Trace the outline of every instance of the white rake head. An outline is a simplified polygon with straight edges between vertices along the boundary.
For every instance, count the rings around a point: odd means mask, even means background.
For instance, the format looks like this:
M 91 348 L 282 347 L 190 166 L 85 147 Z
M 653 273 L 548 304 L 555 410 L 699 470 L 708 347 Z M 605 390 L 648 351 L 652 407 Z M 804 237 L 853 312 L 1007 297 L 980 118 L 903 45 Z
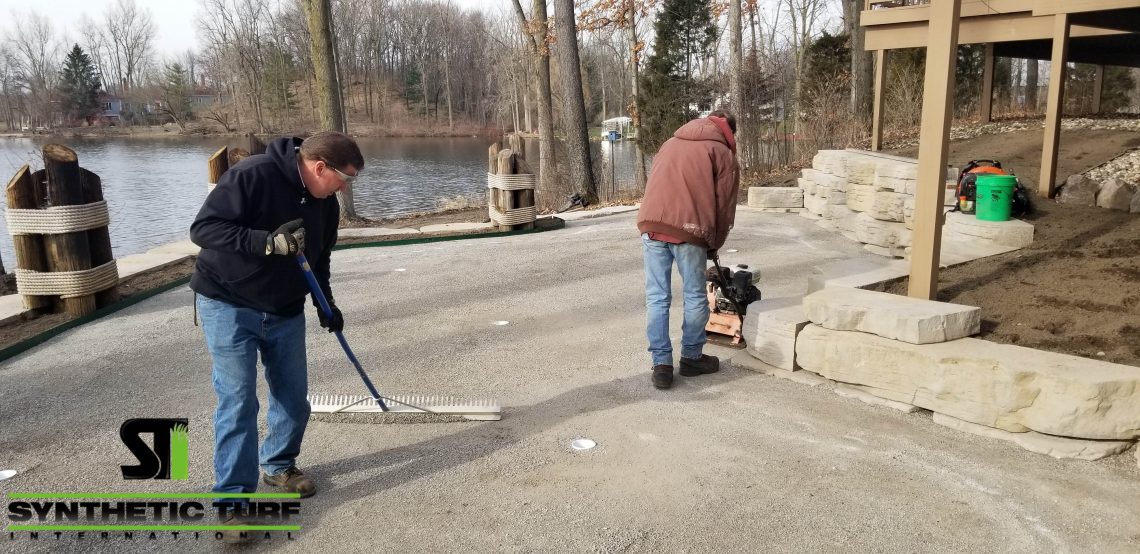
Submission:
M 390 411 L 384 412 L 372 397 L 365 395 L 308 395 L 312 413 L 361 414 L 370 414 L 385 413 L 395 416 L 406 414 L 413 415 L 434 414 L 443 416 L 460 417 L 476 421 L 496 421 L 501 419 L 501 408 L 497 401 L 489 400 L 470 400 L 439 396 L 421 396 L 415 395 L 381 396 Z

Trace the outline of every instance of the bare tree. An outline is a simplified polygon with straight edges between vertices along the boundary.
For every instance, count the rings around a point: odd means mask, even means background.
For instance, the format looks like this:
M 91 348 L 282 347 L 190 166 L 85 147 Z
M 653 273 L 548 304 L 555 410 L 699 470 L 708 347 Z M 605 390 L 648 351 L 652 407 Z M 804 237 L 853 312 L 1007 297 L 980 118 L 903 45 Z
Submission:
M 793 94 L 795 109 L 794 119 L 796 132 L 800 131 L 802 115 L 803 85 L 804 79 L 807 69 L 807 50 L 815 33 L 818 19 L 823 13 L 825 6 L 825 0 L 781 0 L 790 17 L 791 33 L 791 40 L 794 52 L 794 90 Z
M 32 10 L 24 15 L 14 15 L 9 42 L 16 81 L 25 93 L 27 101 L 26 111 L 32 126 L 50 126 L 52 122 L 52 95 L 58 79 L 57 62 L 61 56 L 61 45 L 56 39 L 55 33 L 48 18 Z
M 741 0 L 728 0 L 729 8 L 728 12 L 730 33 L 729 42 L 730 59 L 729 64 L 729 75 L 730 79 L 729 94 L 731 109 L 738 118 L 738 133 L 742 131 L 743 116 L 742 109 L 744 105 L 744 97 L 742 83 L 743 64 L 742 51 L 742 38 Z
M 104 87 L 124 93 L 141 83 L 141 78 L 151 60 L 153 54 L 152 45 L 157 32 L 149 10 L 138 7 L 134 0 L 117 0 L 116 4 L 107 9 L 104 16 L 104 42 L 110 62 L 110 69 L 114 78 L 114 83 L 105 82 Z
M 512 0 L 520 25 L 526 30 L 529 37 L 527 44 L 533 58 L 538 90 L 539 147 L 539 191 L 549 191 L 553 189 L 556 174 L 552 98 L 550 72 L 550 57 L 546 0 L 534 0 L 532 7 L 532 20 L 528 22 L 522 8 L 520 0 Z
M 845 25 L 849 36 L 851 57 L 851 110 L 864 130 L 869 129 L 873 108 L 873 84 L 874 62 L 869 52 L 865 51 L 865 30 L 860 23 L 861 12 L 864 4 L 863 0 L 843 0 L 843 6 Z

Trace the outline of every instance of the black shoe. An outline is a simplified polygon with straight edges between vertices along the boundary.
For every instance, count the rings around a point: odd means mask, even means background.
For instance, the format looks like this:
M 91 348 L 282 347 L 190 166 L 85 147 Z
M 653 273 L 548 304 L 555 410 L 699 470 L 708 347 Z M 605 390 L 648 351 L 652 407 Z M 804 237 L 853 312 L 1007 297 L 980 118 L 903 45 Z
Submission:
M 670 365 L 657 365 L 652 368 L 652 385 L 658 389 L 668 389 L 672 386 L 673 380 L 673 367 Z
M 254 539 L 255 531 L 241 531 L 234 529 L 232 530 L 225 530 L 221 531 L 222 537 L 222 541 L 227 544 L 246 544 L 251 543 Z M 256 525 L 257 523 L 253 521 L 242 519 L 230 515 L 219 521 L 224 526 L 241 526 Z
M 714 373 L 719 371 L 719 359 L 714 356 L 703 354 L 700 359 L 695 360 L 682 357 L 680 363 L 680 369 L 679 373 L 683 376 L 690 377 L 706 374 Z
M 304 475 L 303 472 L 294 466 L 276 475 L 264 475 L 263 482 L 269 485 L 279 487 L 287 492 L 294 493 L 299 493 L 301 498 L 307 498 L 313 496 L 316 492 L 316 488 L 312 480 Z

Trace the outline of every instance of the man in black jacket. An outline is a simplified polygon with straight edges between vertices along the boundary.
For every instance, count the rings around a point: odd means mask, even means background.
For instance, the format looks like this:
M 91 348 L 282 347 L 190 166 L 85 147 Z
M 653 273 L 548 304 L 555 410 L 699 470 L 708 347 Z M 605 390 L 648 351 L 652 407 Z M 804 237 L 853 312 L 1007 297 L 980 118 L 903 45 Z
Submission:
M 308 286 L 295 258 L 298 252 L 304 252 L 333 311 L 330 319 L 317 308 L 321 326 L 331 332 L 343 329 L 344 321 L 329 288 L 331 250 L 337 239 L 339 206 L 334 193 L 348 187 L 365 165 L 359 148 L 351 138 L 336 132 L 321 132 L 307 139 L 275 139 L 264 154 L 249 157 L 227 171 L 207 198 L 191 227 L 191 240 L 201 248 L 191 282 L 213 366 L 213 383 L 218 401 L 215 417 L 215 493 L 253 493 L 258 486 L 258 464 L 264 472 L 263 482 L 308 498 L 317 491 L 312 481 L 295 466 L 310 413 L 307 395 L 304 307 Z M 260 353 L 268 386 L 268 434 L 258 453 L 257 358 Z

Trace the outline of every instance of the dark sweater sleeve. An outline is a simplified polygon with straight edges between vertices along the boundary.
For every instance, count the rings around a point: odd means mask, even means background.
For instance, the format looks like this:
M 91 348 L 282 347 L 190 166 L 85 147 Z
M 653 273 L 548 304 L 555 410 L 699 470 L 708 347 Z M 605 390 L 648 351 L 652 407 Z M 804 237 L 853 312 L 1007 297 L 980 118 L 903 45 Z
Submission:
M 190 228 L 190 237 L 193 243 L 201 248 L 253 256 L 266 256 L 265 249 L 269 231 L 247 228 L 248 222 L 255 216 L 249 211 L 257 208 L 251 203 L 253 183 L 246 172 L 230 170 L 223 174 L 214 190 L 210 192 Z
M 331 206 L 326 213 L 325 235 L 323 239 L 323 246 L 321 255 L 313 267 L 314 273 L 323 293 L 330 305 L 335 303 L 331 290 L 330 280 L 331 276 L 331 258 L 332 250 L 337 241 L 340 210 L 337 198 L 333 195 L 330 199 Z M 319 306 L 314 298 L 314 304 L 319 311 Z

